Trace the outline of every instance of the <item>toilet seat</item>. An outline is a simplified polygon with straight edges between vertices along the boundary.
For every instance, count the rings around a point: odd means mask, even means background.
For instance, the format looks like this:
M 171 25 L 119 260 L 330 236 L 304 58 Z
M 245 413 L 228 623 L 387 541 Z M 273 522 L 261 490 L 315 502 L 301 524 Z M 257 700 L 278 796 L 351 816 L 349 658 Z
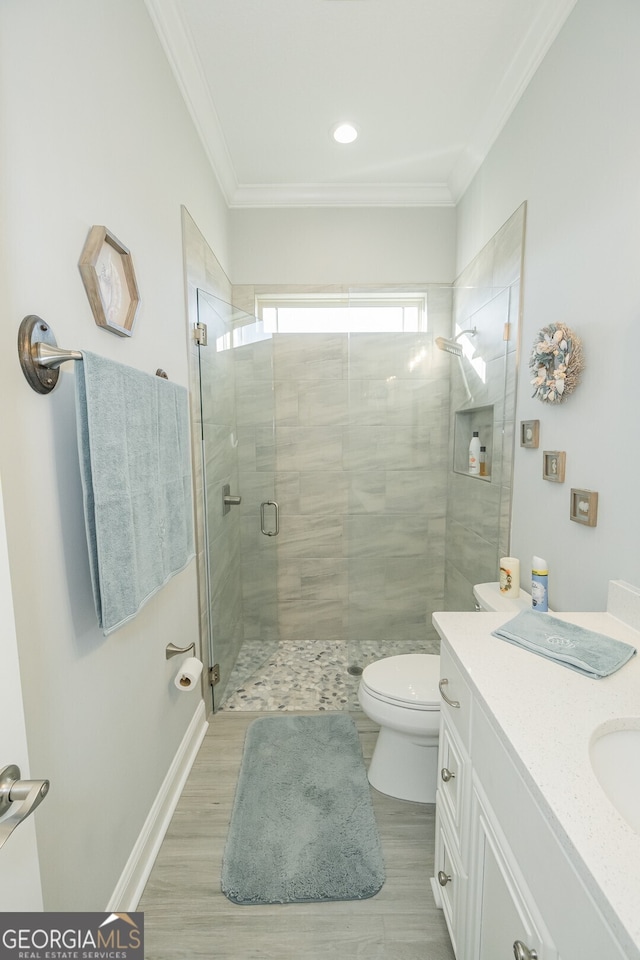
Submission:
M 439 656 L 424 654 L 411 654 L 394 656 L 380 660 L 365 667 L 361 680 L 362 685 L 371 696 L 380 701 L 401 706 L 407 709 L 427 711 L 435 711 L 440 709 L 439 679 L 440 665 Z

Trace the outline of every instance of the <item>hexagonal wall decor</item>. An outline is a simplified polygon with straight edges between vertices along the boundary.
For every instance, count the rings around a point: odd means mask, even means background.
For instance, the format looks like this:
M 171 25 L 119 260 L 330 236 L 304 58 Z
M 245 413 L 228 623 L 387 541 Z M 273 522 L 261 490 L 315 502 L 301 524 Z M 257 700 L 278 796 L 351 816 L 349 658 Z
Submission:
M 79 261 L 79 269 L 96 324 L 120 336 L 131 336 L 140 299 L 130 251 L 104 226 L 95 225 L 90 230 Z

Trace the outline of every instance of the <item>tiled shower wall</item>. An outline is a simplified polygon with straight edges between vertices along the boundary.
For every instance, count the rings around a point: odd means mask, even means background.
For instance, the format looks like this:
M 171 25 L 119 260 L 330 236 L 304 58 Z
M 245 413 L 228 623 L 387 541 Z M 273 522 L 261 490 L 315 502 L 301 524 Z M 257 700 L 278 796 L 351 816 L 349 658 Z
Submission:
M 435 335 L 450 335 L 451 289 L 436 286 L 428 288 L 429 332 L 422 334 L 276 334 L 273 339 L 235 349 L 239 450 L 244 494 L 251 507 L 243 526 L 244 619 L 254 637 L 266 615 L 270 630 L 275 618 L 281 639 L 346 644 L 349 663 L 362 664 L 383 654 L 438 650 L 437 638 L 431 624 L 431 613 L 444 605 L 444 552 L 449 416 L 448 405 L 450 362 L 434 345 Z M 261 536 L 255 510 L 271 489 L 280 509 L 280 533 L 276 539 Z M 277 562 L 277 605 L 271 608 L 257 571 L 263 557 L 275 551 Z M 243 309 L 252 307 L 245 287 Z
M 455 283 L 453 312 L 457 331 L 475 327 L 478 333 L 472 340 L 476 353 L 484 363 L 475 366 L 465 357 L 462 362 L 472 399 L 466 393 L 457 360 L 452 358 L 450 437 L 446 526 L 445 604 L 448 610 L 474 610 L 473 584 L 498 580 L 499 557 L 509 555 L 515 415 L 515 393 L 521 302 L 521 284 L 526 208 L 524 203 L 465 270 Z M 473 408 L 485 408 L 486 425 L 479 440 L 488 446 L 490 480 L 486 481 L 452 469 L 462 463 L 470 440 Z

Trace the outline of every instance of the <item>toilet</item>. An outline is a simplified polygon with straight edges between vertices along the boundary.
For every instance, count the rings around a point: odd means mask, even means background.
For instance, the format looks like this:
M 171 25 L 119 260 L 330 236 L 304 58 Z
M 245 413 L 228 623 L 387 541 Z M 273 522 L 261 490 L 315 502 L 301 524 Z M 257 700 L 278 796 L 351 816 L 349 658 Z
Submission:
M 368 773 L 369 782 L 378 791 L 394 798 L 425 803 L 435 803 L 440 711 L 440 656 L 428 654 L 409 654 L 383 658 L 364 668 L 358 691 L 359 701 L 364 714 L 381 726 Z M 474 592 L 477 609 L 487 611 L 512 610 L 514 614 L 530 606 L 532 597 L 522 590 L 518 599 L 506 599 L 500 595 L 498 582 L 475 585 Z
M 440 710 L 439 676 L 440 670 L 440 656 L 427 654 L 407 654 L 381 659 L 365 667 L 361 679 L 358 693 L 360 705 L 364 713 L 381 727 L 368 772 L 368 779 L 372 786 L 383 794 L 400 799 L 425 803 L 435 803 Z

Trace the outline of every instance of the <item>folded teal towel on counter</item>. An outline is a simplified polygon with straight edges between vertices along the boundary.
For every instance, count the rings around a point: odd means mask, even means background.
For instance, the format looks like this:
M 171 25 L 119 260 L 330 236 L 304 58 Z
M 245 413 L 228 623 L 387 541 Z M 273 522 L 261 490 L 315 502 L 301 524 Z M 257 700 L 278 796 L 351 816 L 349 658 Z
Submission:
M 99 626 L 107 636 L 134 617 L 145 603 L 174 575 L 184 568 L 194 556 L 194 547 L 188 397 L 186 388 L 83 350 L 83 361 L 76 364 L 76 415 L 85 518 L 93 592 Z
M 542 612 L 524 610 L 491 634 L 592 678 L 598 679 L 608 676 L 618 670 L 636 653 L 636 649 L 629 644 L 565 621 Z

